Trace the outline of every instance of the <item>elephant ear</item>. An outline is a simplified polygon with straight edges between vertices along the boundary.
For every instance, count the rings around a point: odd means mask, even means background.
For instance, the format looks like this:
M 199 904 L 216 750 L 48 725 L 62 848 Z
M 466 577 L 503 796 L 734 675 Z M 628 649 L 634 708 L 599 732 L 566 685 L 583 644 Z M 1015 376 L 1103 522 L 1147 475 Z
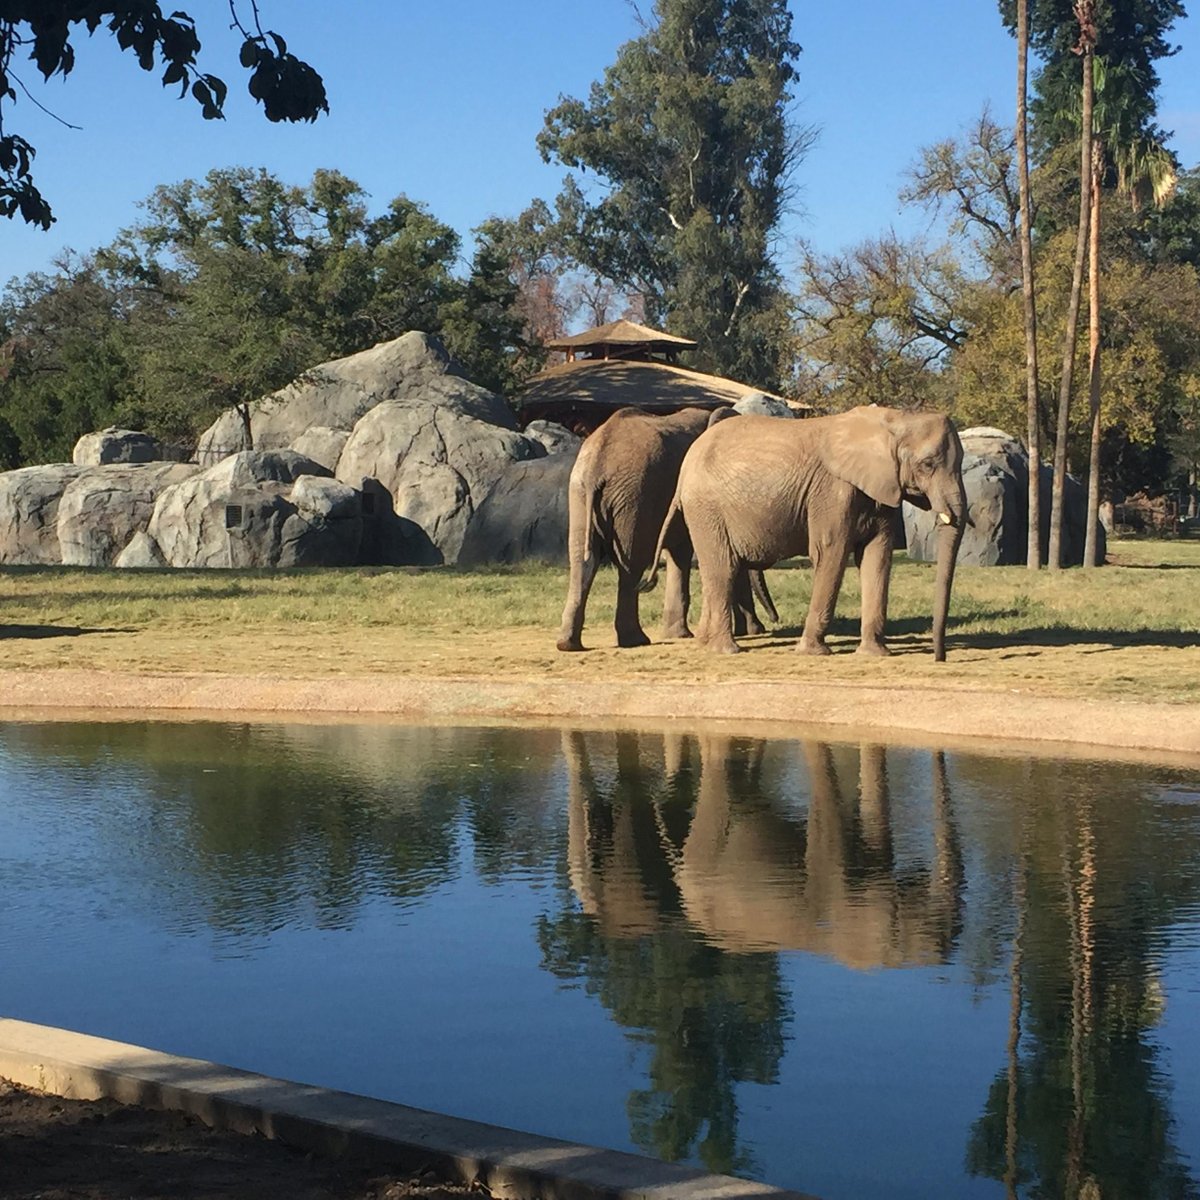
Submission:
M 826 437 L 825 465 L 833 475 L 859 489 L 878 503 L 891 507 L 899 507 L 902 496 L 895 440 L 880 410 L 863 407 L 830 419 L 830 425 Z

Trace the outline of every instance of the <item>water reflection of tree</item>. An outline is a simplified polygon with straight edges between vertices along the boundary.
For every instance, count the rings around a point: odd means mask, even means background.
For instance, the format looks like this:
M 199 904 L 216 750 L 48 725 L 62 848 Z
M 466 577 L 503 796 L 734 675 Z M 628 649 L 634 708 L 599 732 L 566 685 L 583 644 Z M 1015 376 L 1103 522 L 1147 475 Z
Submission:
M 688 770 L 680 759 L 669 776 L 665 770 L 662 740 L 626 733 L 615 735 L 616 776 L 605 785 L 593 774 L 589 749 L 601 735 L 564 734 L 564 752 L 568 761 L 571 876 L 585 910 L 568 909 L 540 921 L 538 935 L 545 966 L 563 979 L 581 979 L 615 1017 L 650 1047 L 649 1087 L 632 1092 L 628 1104 L 632 1139 L 640 1146 L 671 1162 L 695 1155 L 712 1170 L 748 1172 L 753 1165 L 738 1143 L 737 1084 L 774 1082 L 782 1053 L 787 1006 L 775 954 L 731 955 L 703 942 L 679 920 L 680 903 L 662 823 L 678 816 L 679 787 Z
M 751 1165 L 737 1139 L 737 1085 L 775 1081 L 790 1013 L 779 970 L 778 950 L 813 950 L 858 967 L 944 962 L 959 928 L 964 871 L 942 758 L 935 756 L 931 848 L 924 864 L 896 854 L 886 755 L 881 746 L 862 748 L 856 787 L 848 785 L 828 745 L 774 743 L 717 736 L 657 739 L 633 734 L 563 736 L 568 772 L 568 879 L 579 904 L 541 922 L 539 935 L 546 967 L 564 979 L 579 979 L 650 1052 L 649 1089 L 634 1091 L 629 1103 L 632 1138 L 644 1148 L 668 1160 L 695 1155 L 711 1169 L 747 1171 Z
M 148 905 L 165 910 L 183 928 L 205 925 L 229 933 L 261 935 L 287 925 L 350 926 L 362 904 L 374 896 L 408 904 L 454 876 L 463 837 L 469 837 L 485 879 L 509 863 L 549 859 L 558 831 L 547 812 L 545 781 L 554 768 L 559 739 L 515 739 L 503 729 L 419 729 L 372 726 L 259 726 L 247 724 L 150 722 L 83 726 L 33 725 L 20 727 L 12 737 L 53 756 L 60 770 L 85 768 L 89 777 L 103 779 L 104 810 L 89 812 L 99 836 L 98 856 L 124 875 L 127 894 L 140 888 Z
M 967 1148 L 968 1170 L 1004 1181 L 1007 1195 L 1088 1200 L 1182 1200 L 1200 1195 L 1200 1191 L 1173 1141 L 1167 1081 L 1152 1034 L 1164 1003 L 1155 965 L 1163 955 L 1165 932 L 1177 907 L 1194 901 L 1195 887 L 1181 864 L 1195 853 L 1190 839 L 1179 837 L 1161 808 L 1136 802 L 1146 775 L 1111 766 L 1089 771 L 1079 764 L 1031 763 L 996 765 L 1014 776 L 1020 827 L 1012 863 L 1012 900 L 1016 924 L 1012 945 L 1010 1031 L 1006 1068 L 994 1081 Z

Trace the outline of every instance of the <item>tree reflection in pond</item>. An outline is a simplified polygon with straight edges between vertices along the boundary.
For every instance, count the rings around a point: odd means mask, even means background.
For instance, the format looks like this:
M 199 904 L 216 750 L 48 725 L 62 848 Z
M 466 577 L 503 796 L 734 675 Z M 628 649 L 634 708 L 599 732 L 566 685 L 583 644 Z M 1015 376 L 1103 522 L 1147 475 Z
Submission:
M 712 1170 L 747 1171 L 752 1165 L 738 1143 L 736 1089 L 740 1083 L 771 1083 L 777 1075 L 790 1013 L 776 952 L 810 950 L 859 968 L 944 962 L 959 928 L 964 871 L 942 757 L 934 758 L 933 835 L 927 863 L 896 862 L 885 752 L 881 746 L 863 747 L 859 787 L 853 795 L 844 787 L 828 745 L 804 743 L 807 777 L 797 769 L 794 743 L 768 756 L 766 742 L 711 735 L 694 738 L 565 732 L 563 751 L 568 769 L 568 874 L 580 907 L 542 921 L 539 936 L 546 967 L 564 979 L 582 978 L 620 1023 L 651 1046 L 650 1089 L 633 1093 L 628 1101 L 633 1139 L 644 1148 L 672 1161 L 695 1153 Z M 607 752 L 607 779 L 593 768 L 593 748 Z
M 996 1076 L 967 1148 L 968 1170 L 1004 1181 L 1009 1196 L 1175 1200 L 1200 1196 L 1200 1188 L 1174 1141 L 1167 1072 L 1154 1033 L 1165 1005 L 1159 972 L 1176 912 L 1196 904 L 1196 849 L 1191 813 L 1176 824 L 1137 800 L 1137 774 L 1118 767 L 1081 778 L 1069 765 L 1033 760 L 1005 766 L 1024 775 L 1015 801 L 1020 827 L 1010 864 L 1014 926 L 1011 966 L 1011 1021 L 1007 1068 Z

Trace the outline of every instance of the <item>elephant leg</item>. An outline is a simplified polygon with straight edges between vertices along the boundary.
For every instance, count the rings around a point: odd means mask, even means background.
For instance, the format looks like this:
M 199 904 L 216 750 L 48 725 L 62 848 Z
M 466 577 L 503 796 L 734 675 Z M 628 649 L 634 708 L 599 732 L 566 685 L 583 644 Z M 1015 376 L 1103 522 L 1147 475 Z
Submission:
M 892 538 L 881 534 L 868 542 L 862 550 L 859 565 L 862 597 L 861 640 L 856 652 L 867 655 L 884 656 L 891 654 L 884 641 L 887 612 L 888 593 L 893 554 Z
M 669 538 L 665 546 L 667 561 L 662 622 L 662 636 L 664 640 L 692 638 L 692 632 L 689 628 L 687 617 L 690 600 L 690 578 L 693 549 L 690 538 L 685 533 Z
M 701 562 L 700 569 L 704 598 L 704 609 L 702 617 L 703 638 L 708 648 L 714 652 L 730 654 L 741 652 L 733 636 L 735 579 L 738 567 L 723 554 L 716 562 L 711 555 Z
M 814 539 L 811 549 L 814 570 L 811 601 L 803 633 L 797 648 L 802 653 L 813 655 L 827 655 L 831 653 L 825 642 L 825 636 L 833 617 L 848 555 L 847 548 L 840 541 L 821 544 Z
M 649 645 L 651 641 L 642 628 L 639 616 L 639 599 L 638 586 L 640 574 L 618 565 L 618 584 L 615 623 L 618 647 L 626 648 Z
M 571 545 L 568 591 L 557 648 L 561 651 L 583 651 L 581 637 L 588 595 L 596 574 L 598 559 L 596 555 L 577 552 L 576 545 Z
M 765 632 L 765 628 L 759 619 L 755 607 L 749 573 L 745 568 L 737 573 L 735 584 L 734 636 L 759 635 Z

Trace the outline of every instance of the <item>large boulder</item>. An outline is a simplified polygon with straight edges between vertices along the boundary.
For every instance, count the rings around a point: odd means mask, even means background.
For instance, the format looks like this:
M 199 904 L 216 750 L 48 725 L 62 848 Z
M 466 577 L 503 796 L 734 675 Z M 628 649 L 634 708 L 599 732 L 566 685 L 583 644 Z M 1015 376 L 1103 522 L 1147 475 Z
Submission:
M 100 466 L 92 468 L 68 483 L 62 494 L 57 511 L 57 531 L 62 564 L 78 566 L 109 566 L 134 535 L 147 529 L 158 496 L 166 488 L 195 474 L 200 469 L 193 464 L 147 462 L 138 464 Z
M 784 400 L 759 391 L 749 393 L 732 405 L 733 410 L 740 414 L 750 414 L 763 415 L 786 418 L 794 418 L 795 414 Z
M 378 561 L 396 564 L 455 563 L 477 504 L 513 463 L 545 456 L 544 447 L 512 429 L 481 418 L 480 390 L 462 380 L 448 380 L 445 386 L 433 385 L 425 394 L 436 393 L 436 400 L 389 400 L 377 405 L 358 421 L 338 462 L 337 478 L 365 491 L 365 480 L 376 480 L 386 492 L 385 511 L 376 511 Z
M 349 437 L 349 431 L 334 429 L 327 427 L 314 427 L 305 431 L 291 443 L 289 448 L 319 463 L 332 473 L 336 471 L 337 463 Z
M 66 486 L 87 471 L 86 467 L 63 464 L 52 464 L 17 469 L 0 474 L 0 564 L 11 565 L 59 564 L 62 560 L 57 524 L 59 504 Z
M 500 397 L 466 380 L 439 340 L 416 330 L 367 350 L 310 368 L 285 388 L 250 404 L 250 432 L 255 449 L 271 450 L 290 446 L 314 427 L 349 432 L 364 415 L 382 401 L 418 400 L 435 404 L 450 396 L 461 406 L 470 407 L 478 419 L 515 430 L 514 416 Z M 229 409 L 200 437 L 196 459 L 204 467 L 248 447 L 247 433 L 240 413 Z
M 150 434 L 113 427 L 107 427 L 99 431 L 84 434 L 77 442 L 73 450 L 72 460 L 75 465 L 95 466 L 111 464 L 125 464 L 144 463 L 162 460 L 164 456 L 161 443 Z
M 540 444 L 548 455 L 566 452 L 577 454 L 583 439 L 559 423 L 547 420 L 535 420 L 528 423 L 523 431 L 526 437 Z
M 964 451 L 963 476 L 972 524 L 965 530 L 958 556 L 958 564 L 976 566 L 1025 565 L 1027 548 L 1029 462 L 1026 451 L 1019 441 L 1000 429 L 979 426 L 960 433 Z M 1070 475 L 1065 487 L 1062 550 L 1063 565 L 1082 564 L 1086 529 L 1086 488 Z M 903 518 L 909 558 L 936 562 L 936 514 L 903 504 Z M 1044 563 L 1047 554 L 1052 477 L 1052 467 L 1042 463 L 1039 474 L 1041 540 Z M 1101 562 L 1106 548 L 1103 526 L 1098 531 Z
M 241 452 L 162 492 L 155 507 L 148 531 L 165 563 L 174 567 L 279 567 L 352 565 L 359 561 L 363 527 L 361 499 L 356 490 L 329 477 L 327 469 L 292 450 Z
M 459 565 L 473 565 L 494 562 L 509 563 L 532 559 L 563 565 L 568 561 L 568 483 L 578 452 L 578 447 L 572 452 L 560 452 L 544 457 L 511 464 L 489 490 L 480 502 L 468 527 L 458 558 Z

